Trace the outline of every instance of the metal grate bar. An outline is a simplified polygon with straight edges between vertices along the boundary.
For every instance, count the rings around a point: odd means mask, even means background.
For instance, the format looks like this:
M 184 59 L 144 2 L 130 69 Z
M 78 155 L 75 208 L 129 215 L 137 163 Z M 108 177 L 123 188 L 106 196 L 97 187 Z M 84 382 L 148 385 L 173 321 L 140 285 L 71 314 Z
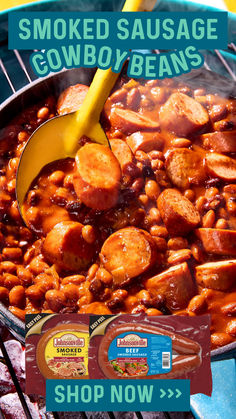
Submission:
M 13 367 L 2 339 L 0 335 L 0 348 L 5 359 L 6 363 L 7 366 L 13 382 L 17 393 L 21 403 L 26 416 L 26 419 L 33 419 L 28 406 L 25 399 L 19 383 L 17 378 Z
M 27 70 L 25 65 L 18 51 L 19 50 L 14 50 L 15 55 L 19 63 L 27 78 L 30 83 L 32 82 L 32 81 Z
M 232 49 L 235 53 L 236 51 L 236 46 L 233 42 L 228 45 L 229 49 Z
M 217 50 L 215 50 L 215 52 L 219 59 L 222 63 L 234 81 L 236 81 L 236 77 L 230 66 L 229 66 L 227 62 L 220 52 Z
M 5 67 L 2 60 L 0 58 L 0 66 L 6 78 L 11 89 L 14 94 L 16 91 L 12 83 Z

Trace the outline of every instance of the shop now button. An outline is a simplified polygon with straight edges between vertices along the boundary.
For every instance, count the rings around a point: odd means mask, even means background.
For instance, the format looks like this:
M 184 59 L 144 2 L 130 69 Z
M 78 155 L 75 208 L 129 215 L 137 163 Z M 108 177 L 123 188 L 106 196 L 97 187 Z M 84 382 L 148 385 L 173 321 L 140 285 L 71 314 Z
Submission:
M 190 380 L 137 380 L 139 379 L 131 380 L 81 380 L 77 380 L 46 380 L 46 405 L 47 411 L 60 411 L 64 412 L 69 411 L 145 411 L 190 411 Z

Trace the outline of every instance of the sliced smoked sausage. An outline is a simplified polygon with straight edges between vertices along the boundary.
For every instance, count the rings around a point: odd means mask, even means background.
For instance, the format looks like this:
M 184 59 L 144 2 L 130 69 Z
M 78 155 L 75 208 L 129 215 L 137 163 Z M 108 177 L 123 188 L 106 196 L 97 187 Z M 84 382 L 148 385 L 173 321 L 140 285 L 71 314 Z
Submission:
M 206 159 L 206 164 L 207 168 L 212 175 L 217 177 L 226 181 L 232 182 L 236 181 L 236 160 L 230 157 L 217 153 L 212 152 L 212 153 L 207 154 Z
M 122 132 L 128 134 L 138 131 L 158 131 L 160 128 L 159 122 L 151 119 L 139 113 L 126 109 L 116 107 L 116 108 L 112 109 L 109 119 L 113 127 L 120 130 Z
M 193 204 L 176 189 L 165 189 L 158 198 L 157 203 L 161 216 L 170 235 L 177 236 L 181 236 L 188 233 L 192 230 L 199 224 L 200 220 L 200 216 L 198 212 L 195 208 Z
M 129 146 L 135 155 L 135 153 L 140 150 L 143 151 L 147 153 L 153 150 L 162 150 L 164 144 L 164 140 L 162 136 L 158 133 L 142 132 L 139 131 L 134 133 L 128 137 L 126 141 Z
M 186 189 L 190 187 L 191 184 L 201 184 L 205 180 L 206 176 L 202 155 L 195 151 L 190 150 L 186 148 L 181 148 L 179 149 L 175 149 L 170 151 L 166 160 L 166 169 L 168 176 L 171 180 L 173 184 L 182 189 Z
M 44 242 L 42 250 L 44 256 L 50 263 L 55 264 L 64 270 L 74 270 L 86 268 L 93 258 L 94 252 L 94 246 L 89 244 L 83 239 L 82 232 L 83 225 L 81 223 L 70 221 L 64 221 L 57 224 L 47 235 Z
M 66 114 L 75 111 L 79 109 L 83 102 L 88 90 L 88 86 L 81 84 L 76 84 L 76 85 L 68 87 L 67 89 L 63 91 L 59 97 L 57 104 L 57 110 L 60 116 L 61 115 Z
M 164 296 L 165 298 L 166 306 L 170 309 L 182 309 L 186 307 L 196 291 L 188 266 L 186 262 L 175 266 L 174 266 L 163 272 L 153 277 L 148 279 L 145 284 L 146 288 Z
M 199 285 L 217 290 L 223 291 L 227 291 L 236 281 L 236 260 L 226 260 L 228 261 L 211 262 L 200 265 L 196 267 L 196 279 Z
M 134 160 L 134 156 L 128 144 L 124 141 L 120 139 L 114 139 L 110 140 L 110 142 L 111 147 L 112 151 L 119 162 L 119 163 L 121 167 L 123 173 L 129 165 L 132 164 L 133 160 Z
M 75 159 L 76 163 L 76 169 L 73 182 L 75 191 L 81 201 L 88 207 L 98 210 L 103 210 L 111 208 L 117 203 L 121 177 L 121 169 L 118 160 L 109 148 L 99 144 L 91 143 L 84 146 L 78 151 Z
M 203 146 L 207 149 L 211 149 L 218 153 L 236 153 L 236 131 L 234 130 L 232 131 L 226 131 L 207 133 L 200 136 L 201 141 L 203 142 Z
M 127 227 L 112 234 L 104 243 L 101 250 L 100 257 L 101 260 L 106 269 L 113 275 L 115 285 L 120 286 L 121 284 L 129 282 L 130 279 L 141 274 L 151 267 L 156 261 L 156 256 L 157 256 L 155 243 L 150 234 L 143 230 L 133 227 Z
M 202 241 L 203 247 L 206 252 L 221 255 L 229 255 L 236 256 L 236 231 L 230 230 L 211 228 L 200 228 L 196 230 L 196 234 L 198 238 Z
M 173 93 L 161 108 L 159 114 L 159 118 L 160 124 L 162 129 L 171 131 L 180 136 L 184 137 L 194 133 L 204 128 L 209 120 L 209 116 L 207 112 L 202 105 L 195 100 L 188 96 L 182 93 Z

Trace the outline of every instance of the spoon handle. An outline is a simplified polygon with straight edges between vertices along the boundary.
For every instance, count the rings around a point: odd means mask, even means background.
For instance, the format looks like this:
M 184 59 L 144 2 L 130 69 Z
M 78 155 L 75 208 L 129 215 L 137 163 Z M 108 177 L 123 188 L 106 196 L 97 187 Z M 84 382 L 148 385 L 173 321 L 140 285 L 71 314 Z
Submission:
M 98 123 L 99 123 L 100 115 L 103 109 L 105 103 L 120 73 L 115 73 L 110 69 L 104 70 L 98 69 L 96 72 L 86 96 L 79 110 L 75 112 L 72 124 L 69 128 L 66 138 L 65 147 L 68 155 L 73 155 L 76 151 L 78 147 L 78 139 L 85 135 L 96 140 L 100 143 L 106 144 L 107 140 L 104 132 Z M 122 11 L 130 12 L 139 11 L 151 11 L 156 3 L 156 0 L 126 0 Z

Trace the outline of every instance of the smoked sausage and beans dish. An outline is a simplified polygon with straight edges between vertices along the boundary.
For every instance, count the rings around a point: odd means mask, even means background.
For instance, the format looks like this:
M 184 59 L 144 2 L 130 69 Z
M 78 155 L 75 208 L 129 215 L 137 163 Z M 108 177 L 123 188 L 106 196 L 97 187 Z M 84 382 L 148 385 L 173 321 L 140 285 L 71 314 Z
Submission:
M 47 165 L 32 184 L 24 202 L 24 212 L 27 223 L 26 228 L 18 210 L 15 193 L 16 173 L 20 156 L 31 133 L 44 121 L 58 114 L 68 113 L 78 108 L 86 95 L 88 87 L 80 84 L 67 88 L 58 98 L 50 97 L 20 114 L 2 131 L 0 145 L 0 241 L 1 245 L 0 266 L 0 300 L 17 316 L 23 320 L 26 313 L 65 313 L 72 312 L 101 314 L 124 313 L 145 313 L 150 316 L 167 314 L 193 316 L 205 313 L 211 313 L 212 348 L 223 346 L 236 339 L 236 105 L 236 99 L 210 94 L 202 87 L 194 89 L 173 80 L 159 80 L 139 81 L 125 79 L 119 83 L 106 102 L 102 117 L 102 123 L 109 139 L 111 148 L 94 143 L 87 137 L 80 138 L 80 146 L 74 160 L 70 158 Z

